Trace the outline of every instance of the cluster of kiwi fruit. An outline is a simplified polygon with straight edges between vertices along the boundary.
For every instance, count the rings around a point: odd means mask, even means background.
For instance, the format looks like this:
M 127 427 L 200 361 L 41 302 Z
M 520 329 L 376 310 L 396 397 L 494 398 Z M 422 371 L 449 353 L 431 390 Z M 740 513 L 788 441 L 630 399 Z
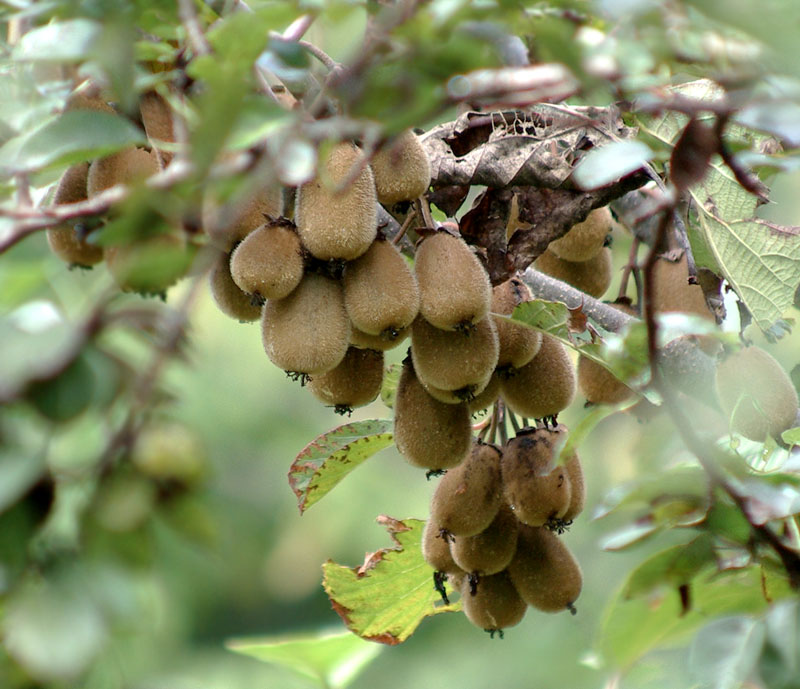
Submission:
M 66 223 L 47 230 L 47 239 L 53 253 L 72 267 L 90 268 L 104 261 L 114 280 L 125 291 L 160 295 L 183 275 L 187 266 L 185 255 L 188 249 L 184 233 L 158 222 L 146 227 L 142 222 L 141 233 L 130 243 L 103 247 L 96 242 L 99 222 Z M 51 201 L 55 205 L 76 203 L 92 199 L 115 185 L 137 185 L 162 169 L 171 161 L 171 153 L 161 148 L 162 144 L 175 141 L 171 110 L 166 100 L 155 92 L 142 94 L 139 105 L 140 120 L 150 143 L 150 148 L 133 147 L 86 162 L 76 163 L 66 170 L 56 186 Z M 77 90 L 68 100 L 66 109 L 115 114 L 115 110 L 100 93 L 88 90 Z
M 554 427 L 543 425 L 522 428 L 501 447 L 478 440 L 473 442 L 469 456 L 457 467 L 447 472 L 437 486 L 432 498 L 430 518 L 425 527 L 422 544 L 423 557 L 434 570 L 434 584 L 447 603 L 446 583 L 460 593 L 463 610 L 470 622 L 492 634 L 520 623 L 528 606 L 546 612 L 575 611 L 574 604 L 582 589 L 582 574 L 577 561 L 559 536 L 583 508 L 585 496 L 584 480 L 579 458 L 574 452 L 562 466 L 556 460 L 566 438 L 566 428 L 559 424 Z

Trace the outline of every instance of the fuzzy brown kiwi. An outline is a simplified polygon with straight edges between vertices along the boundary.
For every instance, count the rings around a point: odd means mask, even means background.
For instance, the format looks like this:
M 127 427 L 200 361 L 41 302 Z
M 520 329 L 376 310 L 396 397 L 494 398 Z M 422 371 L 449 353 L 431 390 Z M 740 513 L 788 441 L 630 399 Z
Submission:
M 490 374 L 484 379 L 472 385 L 455 390 L 445 390 L 431 385 L 421 381 L 426 391 L 434 398 L 444 403 L 451 404 L 458 404 L 464 402 L 468 404 L 471 413 L 473 412 L 472 403 L 476 398 L 482 394 L 491 381 L 493 374 Z
M 395 405 L 394 436 L 397 449 L 410 464 L 430 470 L 449 469 L 461 463 L 469 453 L 472 441 L 470 415 L 466 404 L 445 404 L 430 396 L 416 377 L 411 363 L 408 359 L 404 364 L 398 383 Z
M 366 405 L 376 399 L 380 392 L 383 378 L 384 352 L 367 349 L 360 349 L 350 346 L 340 365 L 325 373 L 314 375 L 307 385 L 314 396 L 325 404 L 334 407 L 337 412 L 349 413 L 352 409 Z
M 463 240 L 443 230 L 423 238 L 417 246 L 415 268 L 420 291 L 420 313 L 429 324 L 444 330 L 468 329 L 487 315 L 491 305 L 491 285 L 485 269 Z
M 140 183 L 159 170 L 158 164 L 155 154 L 139 148 L 129 148 L 95 160 L 90 165 L 87 177 L 87 197 L 91 199 L 103 191 L 119 184 L 135 184 Z
M 103 251 L 101 247 L 91 244 L 79 235 L 72 223 L 66 223 L 57 227 L 49 228 L 46 233 L 49 245 L 54 254 L 69 264 L 87 267 L 95 265 L 103 259 Z M 69 204 L 87 200 L 87 189 L 88 163 L 82 162 L 74 165 L 67 169 L 62 176 L 56 188 L 53 199 L 53 205 Z
M 175 154 L 159 147 L 159 143 L 174 143 L 176 139 L 174 130 L 173 113 L 167 101 L 155 91 L 150 91 L 141 95 L 139 103 L 142 122 L 147 136 L 156 152 L 159 165 L 162 169 L 167 166 Z
M 519 521 L 532 526 L 542 526 L 562 518 L 570 506 L 571 488 L 568 473 L 564 466 L 556 466 L 554 452 L 566 434 L 562 425 L 556 430 L 541 428 L 524 428 L 504 446 L 501 466 L 504 496 Z
M 563 464 L 569 479 L 571 494 L 569 505 L 566 512 L 559 518 L 565 522 L 572 522 L 583 510 L 585 505 L 586 489 L 584 476 L 581 463 L 576 452 Z
M 355 326 L 351 326 L 351 344 L 356 347 L 363 349 L 372 349 L 380 351 L 388 351 L 400 345 L 410 334 L 410 326 L 402 329 L 398 332 L 386 336 L 378 335 L 370 335 L 359 330 Z
M 494 318 L 499 340 L 498 368 L 520 368 L 526 364 L 538 353 L 541 343 L 541 332 L 510 321 L 502 318 Z M 492 288 L 492 313 L 510 316 L 518 305 L 532 299 L 532 295 L 528 287 L 520 279 L 512 278 Z
M 763 441 L 768 436 L 779 437 L 781 433 L 794 425 L 798 409 L 798 394 L 791 380 L 781 365 L 767 351 L 755 346 L 748 346 L 732 354 L 718 365 L 716 373 L 716 390 L 722 408 L 730 420 L 731 429 L 752 440 Z
M 115 114 L 115 110 L 108 104 L 98 88 L 92 87 L 90 88 L 77 90 L 70 95 L 65 106 L 65 111 L 81 110 L 85 110 L 105 112 L 111 114 Z
M 254 301 L 250 295 L 243 292 L 232 279 L 230 271 L 230 255 L 220 252 L 214 263 L 209 275 L 209 284 L 211 295 L 218 308 L 226 315 L 242 322 L 256 321 L 261 315 L 261 305 Z
M 507 572 L 503 571 L 490 576 L 482 577 L 473 591 L 473 584 L 469 578 L 464 578 L 461 585 L 461 598 L 463 611 L 472 624 L 489 632 L 494 632 L 517 625 L 524 617 L 527 605 L 515 588 Z
M 501 396 L 511 410 L 523 417 L 537 419 L 556 415 L 573 401 L 576 389 L 576 378 L 573 364 L 564 346 L 552 336 L 543 334 L 540 350 L 532 360 L 520 369 L 513 369 L 501 378 Z
M 373 157 L 371 163 L 375 181 L 377 196 L 380 203 L 389 205 L 402 201 L 415 199 L 423 195 L 431 184 L 431 169 L 428 157 L 418 138 L 412 130 L 408 129 L 398 135 L 379 149 Z
M 693 313 L 712 320 L 713 316 L 707 306 L 703 291 L 700 285 L 688 283 L 689 276 L 687 258 L 685 254 L 676 263 L 663 258 L 656 261 L 653 271 L 653 294 L 649 297 L 653 302 L 656 311 L 660 313 L 677 311 Z
M 250 233 L 270 220 L 279 218 L 283 211 L 282 188 L 273 178 L 253 188 L 248 187 L 239 191 L 231 198 L 224 202 L 213 199 L 209 196 L 204 199 L 202 206 L 202 224 L 212 243 L 222 250 L 229 252 Z
M 233 280 L 242 291 L 266 299 L 281 299 L 287 296 L 297 287 L 303 276 L 304 263 L 301 244 L 292 222 L 284 219 L 279 219 L 263 225 L 252 232 L 235 248 L 231 255 L 230 269 Z
M 577 367 L 577 384 L 582 395 L 592 404 L 616 404 L 632 397 L 636 394 L 626 385 L 604 367 L 583 356 L 579 356 Z M 611 306 L 630 315 L 637 316 L 636 310 L 627 303 L 616 303 Z
M 485 388 L 481 391 L 476 393 L 475 397 L 468 402 L 470 413 L 474 414 L 490 407 L 498 399 L 500 392 L 500 384 L 501 378 L 499 373 L 495 370 L 489 380 Z
M 456 564 L 452 557 L 447 533 L 443 533 L 438 525 L 433 519 L 429 519 L 424 527 L 421 546 L 423 558 L 435 571 L 450 574 L 464 574 L 463 570 Z
M 353 324 L 357 329 L 370 335 L 381 336 L 385 339 L 394 339 L 415 320 L 419 309 L 419 290 L 416 278 L 398 249 L 389 241 L 378 238 L 363 255 L 346 265 L 343 276 L 343 284 L 346 308 Z
M 574 262 L 588 261 L 599 253 L 605 244 L 607 236 L 611 230 L 612 222 L 611 212 L 608 207 L 603 207 L 592 210 L 584 221 L 571 227 L 567 233 L 548 245 L 548 250 L 557 257 L 563 260 Z
M 518 534 L 517 520 L 513 513 L 508 506 L 503 505 L 490 525 L 480 533 L 469 537 L 456 537 L 450 545 L 450 550 L 453 560 L 457 566 L 468 573 L 477 574 L 481 577 L 498 573 L 507 567 L 515 553 Z
M 543 273 L 567 283 L 593 297 L 600 298 L 608 289 L 612 280 L 612 256 L 609 248 L 603 248 L 593 257 L 586 261 L 580 262 L 564 261 L 548 250 L 539 256 L 533 263 L 533 267 Z
M 337 281 L 315 273 L 305 275 L 296 289 L 285 298 L 278 300 L 269 300 L 264 307 L 261 320 L 263 345 L 268 356 L 274 364 L 285 371 L 301 376 L 319 374 L 333 369 L 340 364 L 347 352 L 350 335 L 350 322 L 345 310 L 341 286 Z
M 463 400 L 471 399 L 476 391 L 484 390 L 496 366 L 499 348 L 497 334 L 493 319 L 486 317 L 477 322 L 473 330 L 468 332 L 440 330 L 429 323 L 420 315 L 414 322 L 411 330 L 412 356 L 416 373 L 423 383 L 445 391 L 464 391 Z
M 377 225 L 377 200 L 372 170 L 366 165 L 345 189 L 338 191 L 336 187 L 347 180 L 352 171 L 363 162 L 363 153 L 351 143 L 343 142 L 333 146 L 323 161 L 321 174 L 311 181 L 301 186 L 297 191 L 295 218 L 301 240 L 311 254 L 320 260 L 354 260 L 366 252 L 376 237 Z
M 475 441 L 467 458 L 458 466 L 449 470 L 439 482 L 431 499 L 431 517 L 443 529 L 457 537 L 473 536 L 486 529 L 496 517 L 502 503 L 501 469 L 501 450 L 493 445 Z
M 532 527 L 520 523 L 516 553 L 507 570 L 516 590 L 526 603 L 544 612 L 560 612 L 568 609 L 574 614 L 574 603 L 579 596 L 582 588 L 582 574 L 580 566 L 572 553 L 556 534 L 543 527 Z

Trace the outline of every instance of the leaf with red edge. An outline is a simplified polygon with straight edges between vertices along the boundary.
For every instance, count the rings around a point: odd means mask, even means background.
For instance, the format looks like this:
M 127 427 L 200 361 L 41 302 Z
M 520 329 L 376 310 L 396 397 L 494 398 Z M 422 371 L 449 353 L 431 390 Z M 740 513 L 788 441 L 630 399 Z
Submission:
M 343 478 L 371 456 L 393 443 L 392 420 L 380 419 L 372 419 L 342 425 L 318 437 L 306 446 L 296 457 L 290 468 L 288 476 L 290 485 L 298 499 L 298 506 L 301 513 L 317 502 L 335 487 Z
M 324 574 L 323 584 L 334 609 L 352 632 L 365 639 L 395 646 L 407 639 L 425 617 L 460 610 L 460 602 L 444 606 L 433 584 L 433 569 L 424 561 L 421 551 L 421 540 L 425 522 L 417 519 L 398 520 L 381 514 L 376 520 L 386 527 L 396 546 L 366 554 L 363 566 L 352 568 L 329 561 L 323 566 Z

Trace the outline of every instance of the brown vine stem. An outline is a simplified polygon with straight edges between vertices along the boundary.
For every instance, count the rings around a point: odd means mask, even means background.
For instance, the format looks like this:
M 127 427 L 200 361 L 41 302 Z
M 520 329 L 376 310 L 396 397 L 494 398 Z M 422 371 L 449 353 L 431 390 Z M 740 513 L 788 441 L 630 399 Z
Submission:
M 402 240 L 414 219 L 417 217 L 417 209 L 413 207 L 407 215 L 399 229 L 391 241 L 394 245 L 398 245 Z

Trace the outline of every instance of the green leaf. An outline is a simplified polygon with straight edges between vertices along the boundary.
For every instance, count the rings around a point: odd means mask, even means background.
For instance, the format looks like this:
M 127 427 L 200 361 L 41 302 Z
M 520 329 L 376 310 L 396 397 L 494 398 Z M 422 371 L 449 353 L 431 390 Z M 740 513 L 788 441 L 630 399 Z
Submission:
M 143 144 L 145 140 L 143 133 L 128 120 L 110 113 L 86 110 L 74 110 L 65 113 L 33 131 L 15 138 L 0 147 L 0 167 L 13 172 L 26 172 L 38 170 L 50 165 L 64 165 L 91 159 L 129 147 Z
M 374 419 L 342 425 L 318 437 L 310 443 L 299 453 L 290 467 L 289 482 L 298 499 L 298 506 L 301 513 L 318 501 L 334 488 L 343 478 L 367 459 L 393 442 L 392 420 Z
M 0 457 L 0 515 L 9 508 L 37 482 L 45 470 L 44 458 L 42 454 L 37 454 L 33 456 L 27 456 L 15 453 L 3 453 Z
M 102 33 L 102 26 L 97 22 L 83 18 L 79 18 L 50 24 L 31 30 L 22 37 L 13 52 L 13 58 L 22 61 L 41 61 L 72 62 L 81 61 L 85 59 Z
M 781 435 L 781 439 L 786 443 L 790 445 L 800 445 L 800 427 L 796 427 L 784 431 Z
M 423 520 L 409 519 L 401 521 L 383 515 L 377 520 L 386 527 L 396 545 L 367 555 L 363 566 L 351 568 L 329 561 L 323 566 L 324 574 L 323 584 L 334 608 L 352 632 L 365 639 L 389 645 L 399 644 L 410 636 L 425 617 L 460 609 L 460 603 L 443 605 L 439 594 L 433 587 L 433 569 L 422 559 L 421 542 L 424 525 Z
M 593 429 L 604 419 L 610 415 L 634 405 L 638 400 L 638 398 L 634 400 L 627 400 L 615 405 L 600 405 L 596 406 L 577 423 L 570 431 L 567 440 L 559 454 L 558 464 L 562 464 L 569 460 L 570 457 L 584 442 Z
M 689 657 L 690 670 L 703 689 L 737 689 L 751 674 L 758 660 L 765 639 L 765 630 L 763 622 L 746 616 L 737 616 L 715 620 L 699 631 L 692 644 Z
M 699 627 L 715 617 L 727 614 L 760 612 L 768 608 L 769 602 L 765 596 L 765 590 L 770 600 L 779 600 L 794 595 L 786 580 L 754 566 L 745 570 L 701 577 L 694 580 L 690 589 L 691 608 L 684 613 L 679 593 L 673 590 L 659 595 L 628 600 L 624 597 L 625 584 L 606 610 L 600 629 L 597 647 L 600 654 L 613 668 L 626 669 L 647 653 L 656 648 L 683 642 Z
M 385 370 L 380 394 L 382 402 L 389 408 L 393 410 L 396 397 L 399 380 L 403 365 L 396 363 L 389 365 Z
M 632 598 L 649 593 L 658 587 L 667 586 L 673 588 L 690 583 L 695 576 L 714 562 L 714 553 L 711 536 L 707 534 L 703 534 L 686 544 L 671 547 L 656 554 L 637 567 L 628 577 L 623 592 L 624 597 Z
M 569 329 L 570 312 L 567 306 L 560 302 L 553 302 L 537 299 L 520 304 L 513 310 L 512 319 L 533 327 L 571 344 Z
M 695 257 L 698 265 L 722 274 L 751 313 L 755 323 L 766 332 L 792 304 L 797 276 L 800 271 L 800 229 L 776 226 L 755 216 L 759 200 L 739 184 L 717 156 L 712 162 L 704 180 L 690 190 L 697 218 L 689 229 L 701 236 L 692 243 L 703 248 Z M 668 145 L 674 144 L 687 121 L 686 116 L 670 112 L 657 119 L 643 119 L 642 124 L 643 131 Z M 721 94 L 719 87 L 708 80 L 698 80 L 673 89 L 675 93 L 697 100 L 715 101 Z M 751 140 L 756 137 L 735 125 L 726 131 L 726 137 Z
M 264 662 L 285 667 L 302 676 L 313 680 L 322 687 L 335 689 L 348 686 L 358 675 L 378 654 L 382 650 L 381 646 L 364 640 L 348 632 L 336 631 L 296 637 L 281 637 L 242 639 L 229 640 L 225 646 L 232 651 L 255 658 Z
M 639 169 L 653 157 L 653 152 L 643 141 L 627 140 L 612 143 L 592 150 L 582 159 L 575 168 L 572 177 L 576 185 L 585 190 L 589 190 L 599 188 L 611 183 Z

